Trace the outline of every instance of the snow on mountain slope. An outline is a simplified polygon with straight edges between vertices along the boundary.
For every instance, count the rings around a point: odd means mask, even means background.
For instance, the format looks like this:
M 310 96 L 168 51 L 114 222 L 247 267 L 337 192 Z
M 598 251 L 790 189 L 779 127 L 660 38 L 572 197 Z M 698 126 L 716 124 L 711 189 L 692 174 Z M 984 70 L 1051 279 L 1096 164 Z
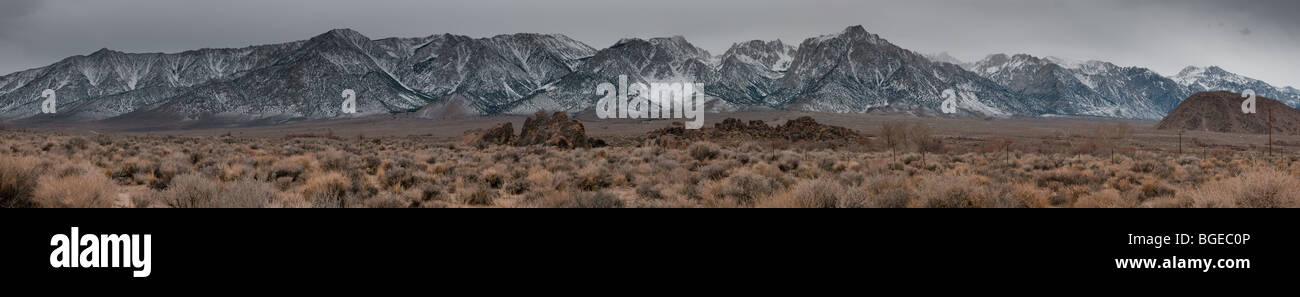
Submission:
M 1215 67 L 1189 67 L 1170 79 L 1141 67 L 1122 67 L 1102 61 L 1076 61 L 1063 58 L 997 54 L 973 63 L 964 63 L 944 53 L 926 56 L 897 46 L 857 25 L 837 33 L 808 38 L 796 47 L 778 40 L 737 42 L 723 54 L 715 56 L 680 37 L 622 40 L 599 51 L 563 35 L 523 33 L 477 38 L 451 34 L 373 40 L 351 29 L 333 30 L 307 40 L 241 48 L 192 50 L 178 53 L 124 53 L 105 49 L 83 56 L 73 56 L 47 66 L 0 76 L 0 121 L 27 118 L 86 120 L 140 117 L 187 119 L 223 118 L 247 121 L 350 117 L 340 111 L 342 89 L 356 90 L 360 114 L 416 112 L 417 116 L 439 117 L 502 114 L 530 114 L 541 109 L 581 112 L 595 106 L 595 86 L 627 74 L 630 82 L 695 82 L 704 84 L 711 110 L 779 109 L 847 113 L 881 110 L 920 114 L 937 114 L 945 90 L 955 90 L 960 116 L 1003 116 L 1080 115 L 1159 120 L 1189 95 L 1201 91 L 1254 89 L 1258 94 L 1300 107 L 1300 89 L 1277 87 Z M 58 114 L 40 115 L 41 92 L 48 88 L 58 91 Z
M 1185 68 L 1172 78 L 1194 92 L 1226 91 L 1240 93 L 1246 90 L 1254 90 L 1258 96 L 1273 98 L 1288 105 L 1295 107 L 1300 107 L 1300 93 L 1291 87 L 1280 88 L 1259 80 L 1227 71 L 1217 66 L 1201 67 L 1190 66 Z
M 342 89 L 354 89 L 358 94 L 359 111 L 363 114 L 414 111 L 451 94 L 463 94 L 469 108 L 478 113 L 495 112 L 546 84 L 568 74 L 594 52 L 590 47 L 562 35 L 516 34 L 477 39 L 452 35 L 372 40 L 354 30 L 340 29 L 322 34 L 305 41 L 234 49 L 205 49 L 172 54 L 129 54 L 103 49 L 87 56 L 75 56 L 49 66 L 0 77 L 0 119 L 26 118 L 39 114 L 40 92 L 47 88 L 57 90 L 60 108 L 58 114 L 44 116 L 80 120 L 96 120 L 126 115 L 135 112 L 172 115 L 189 119 L 220 114 L 252 119 L 272 117 L 285 118 L 322 118 L 344 116 L 339 109 Z
M 790 68 L 779 82 L 779 89 L 766 100 L 790 109 L 823 112 L 851 113 L 883 109 L 938 113 L 944 89 L 952 89 L 962 94 L 959 109 L 962 113 L 983 116 L 1005 116 L 1013 114 L 1037 114 L 1039 107 L 1031 102 L 1020 101 L 1004 88 L 956 65 L 944 63 L 933 63 L 917 53 L 898 47 L 874 34 L 868 33 L 862 26 L 851 26 L 840 33 L 807 39 L 800 46 Z
M 950 63 L 956 65 L 962 65 L 966 64 L 966 63 L 952 56 L 947 52 L 942 52 L 935 54 L 926 54 L 925 57 L 933 62 L 937 62 Z
M 1040 58 L 1023 54 L 1008 56 L 1004 54 L 995 54 L 973 64 L 971 70 L 1004 86 L 1019 94 L 1046 103 L 1051 114 L 1147 119 L 1160 119 L 1191 93 L 1176 83 L 1148 69 L 1135 67 L 1122 67 L 1102 61 L 1074 62 L 1059 58 Z
M 746 42 L 734 44 L 725 54 L 721 55 L 718 80 L 710 83 L 706 88 L 708 93 L 733 104 L 767 106 L 772 107 L 780 103 L 764 101 L 770 94 L 777 90 L 777 81 L 783 77 L 793 61 L 793 57 L 796 53 L 796 48 L 785 44 L 779 40 L 773 41 L 754 40 Z
M 558 110 L 573 112 L 578 112 L 592 108 L 599 98 L 594 91 L 597 85 L 607 82 L 616 84 L 620 75 L 628 75 L 628 83 L 679 82 L 709 83 L 716 80 L 717 72 L 709 62 L 714 58 L 708 52 L 691 44 L 682 36 L 664 38 L 640 39 L 633 38 L 620 40 L 610 47 L 597 52 L 574 71 L 536 93 L 515 103 L 507 112 L 511 114 L 531 114 L 539 109 Z

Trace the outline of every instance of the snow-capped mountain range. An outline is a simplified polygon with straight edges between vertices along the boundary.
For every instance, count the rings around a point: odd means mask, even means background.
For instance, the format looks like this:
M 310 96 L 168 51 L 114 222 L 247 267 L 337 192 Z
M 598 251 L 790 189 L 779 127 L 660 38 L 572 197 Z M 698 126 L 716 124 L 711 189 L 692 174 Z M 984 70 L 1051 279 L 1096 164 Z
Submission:
M 944 91 L 952 89 L 961 114 L 981 116 L 1040 115 L 1043 111 L 1040 103 L 1028 101 L 1012 93 L 1006 88 L 952 64 L 931 62 L 921 55 L 897 46 L 859 26 L 852 26 L 840 33 L 806 39 L 799 47 L 790 67 L 778 82 L 778 89 L 764 101 L 788 109 L 823 112 L 865 112 L 873 110 L 891 110 L 938 114 Z
M 1122 118 L 1159 119 L 1165 116 L 1187 97 L 1200 92 L 1213 91 L 1243 92 L 1247 90 L 1255 90 L 1258 96 L 1272 98 L 1293 106 L 1300 107 L 1300 93 L 1291 87 L 1278 87 L 1213 66 L 1206 68 L 1188 67 L 1173 77 L 1165 77 L 1147 68 L 1118 66 L 1104 61 L 1076 61 L 1055 57 L 1036 57 L 1024 54 L 1009 56 L 1005 54 L 993 54 L 977 62 L 960 64 L 965 68 L 1009 88 L 1022 95 L 1049 102 L 1051 109 L 1065 115 L 1081 115 Z
M 1185 87 L 1148 69 L 1135 67 L 1122 67 L 1106 62 L 1092 61 L 1066 66 L 1059 64 L 1057 59 L 1040 58 L 1022 54 L 1011 56 L 996 54 L 968 66 L 969 70 L 1009 88 L 1022 96 L 1028 96 L 1049 105 L 1048 110 L 1060 114 L 1127 118 L 1160 119 L 1192 93 L 1187 91 Z
M 620 75 L 628 75 L 628 83 L 672 81 L 708 82 L 716 80 L 717 73 L 710 53 L 687 42 L 685 38 L 678 36 L 665 38 L 639 39 L 633 38 L 620 40 L 611 47 L 598 51 L 586 60 L 571 73 L 561 77 L 537 91 L 515 102 L 507 112 L 514 114 L 530 114 L 540 109 L 578 112 L 593 108 L 599 97 L 594 91 L 597 85 L 605 82 L 616 83 Z
M 0 120 L 130 120 L 144 118 L 169 121 L 216 120 L 267 123 L 298 119 L 321 119 L 391 113 L 412 113 L 425 117 L 532 113 L 541 109 L 580 112 L 590 109 L 596 100 L 595 86 L 626 74 L 631 82 L 690 81 L 704 84 L 713 110 L 777 109 L 860 114 L 877 110 L 936 115 L 946 94 L 958 101 L 959 115 L 985 117 L 1067 115 L 1160 119 L 1183 99 L 1199 91 L 1248 89 L 1294 106 L 1300 105 L 1300 89 L 1277 87 L 1215 67 L 1191 67 L 1170 78 L 1144 68 L 1119 66 L 1100 61 L 1076 62 L 1050 57 L 993 55 L 974 63 L 964 63 L 946 54 L 926 56 L 897 46 L 857 25 L 837 33 L 810 38 L 797 45 L 776 41 L 742 41 L 716 56 L 679 37 L 622 40 L 600 50 L 562 35 L 521 33 L 479 38 L 448 34 L 414 38 L 371 39 L 351 29 L 333 30 L 303 41 L 229 49 L 204 49 L 173 53 L 124 53 L 105 49 L 83 56 L 70 57 L 48 66 L 0 76 Z M 58 113 L 41 114 L 42 92 L 48 88 L 57 91 Z M 359 114 L 341 113 L 342 90 L 355 90 Z
M 1229 72 L 1217 66 L 1202 67 L 1188 66 L 1173 77 L 1174 80 L 1195 92 L 1224 90 L 1239 93 L 1249 90 L 1255 91 L 1257 95 L 1274 99 L 1294 107 L 1300 107 L 1300 91 L 1292 87 L 1277 87 L 1256 79 Z

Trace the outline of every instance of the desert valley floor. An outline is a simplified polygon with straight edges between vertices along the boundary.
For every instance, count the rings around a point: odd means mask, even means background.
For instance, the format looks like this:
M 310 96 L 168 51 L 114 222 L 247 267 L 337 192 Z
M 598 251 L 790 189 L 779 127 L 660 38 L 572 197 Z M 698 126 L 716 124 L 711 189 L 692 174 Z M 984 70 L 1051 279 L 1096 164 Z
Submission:
M 542 145 L 482 144 L 482 132 L 509 121 L 515 128 L 527 125 L 524 115 L 429 120 L 399 115 L 297 122 L 268 126 L 226 128 L 213 125 L 129 127 L 103 123 L 7 123 L 0 137 L 0 207 L 944 207 L 1300 207 L 1300 137 L 1274 135 L 1273 156 L 1268 156 L 1268 136 L 1154 129 L 1156 122 L 1089 118 L 958 119 L 882 114 L 832 114 L 787 112 L 707 113 L 705 131 L 729 118 L 740 119 L 730 132 L 678 138 L 662 133 L 671 121 L 600 120 L 589 114 L 577 115 L 587 135 L 609 146 L 568 149 Z M 811 140 L 796 134 L 805 127 L 786 124 L 808 115 L 817 129 L 834 126 L 851 129 L 852 138 Z M 758 127 L 753 120 L 775 127 L 763 137 L 749 137 L 744 127 Z

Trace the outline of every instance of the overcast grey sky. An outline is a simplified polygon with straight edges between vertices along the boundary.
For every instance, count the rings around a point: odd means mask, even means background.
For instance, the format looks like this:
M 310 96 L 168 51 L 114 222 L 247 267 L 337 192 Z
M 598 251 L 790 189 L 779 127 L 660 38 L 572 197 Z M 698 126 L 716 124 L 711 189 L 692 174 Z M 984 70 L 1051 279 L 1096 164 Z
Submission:
M 924 53 L 945 51 L 968 62 L 992 53 L 1026 53 L 1042 56 L 1105 60 L 1128 66 L 1144 66 L 1170 76 L 1187 65 L 1215 65 L 1277 85 L 1300 86 L 1300 0 L 904 0 L 886 1 L 779 0 L 554 0 L 550 1 L 498 0 L 360 0 L 4 0 L 0 2 L 0 74 L 47 65 L 71 55 L 87 54 L 104 47 L 127 52 L 172 52 L 207 47 L 235 47 L 306 39 L 334 28 L 353 28 L 372 38 L 424 36 L 446 32 L 479 37 L 518 32 L 562 33 L 601 49 L 624 37 L 684 36 L 690 41 L 718 55 L 734 42 L 756 39 L 780 39 L 796 44 L 809 37 L 837 32 L 848 26 L 858 24 L 900 46 Z

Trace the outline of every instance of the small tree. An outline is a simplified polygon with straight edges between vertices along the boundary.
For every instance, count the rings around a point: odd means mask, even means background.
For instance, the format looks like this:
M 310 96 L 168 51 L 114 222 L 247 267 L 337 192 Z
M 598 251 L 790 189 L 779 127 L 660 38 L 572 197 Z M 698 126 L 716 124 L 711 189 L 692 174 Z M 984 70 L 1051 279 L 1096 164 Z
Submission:
M 933 136 L 930 127 L 923 123 L 918 122 L 913 127 L 911 131 L 911 137 L 913 142 L 917 144 L 918 151 L 922 154 L 921 161 L 922 168 L 926 167 L 925 166 L 926 153 L 940 153 L 943 149 L 943 144 L 941 140 Z
M 1120 146 L 1127 142 L 1134 129 L 1126 123 L 1121 123 L 1110 127 L 1110 129 L 1105 129 L 1103 135 L 1106 135 L 1109 141 L 1111 160 L 1114 164 L 1114 153 L 1117 146 Z
M 1014 139 L 1006 137 L 993 138 L 993 144 L 996 149 L 1001 150 L 1004 154 L 1004 162 L 1010 166 L 1010 159 L 1009 161 L 1010 153 L 1010 149 L 1014 142 Z
M 1185 132 L 1186 131 L 1180 129 L 1178 133 L 1179 141 L 1178 150 L 1178 154 L 1181 156 L 1183 153 L 1183 136 Z
M 897 163 L 897 149 L 902 146 L 903 146 L 906 140 L 906 125 L 899 122 L 889 122 L 882 125 L 881 135 L 887 147 L 891 149 L 891 154 L 894 162 Z

